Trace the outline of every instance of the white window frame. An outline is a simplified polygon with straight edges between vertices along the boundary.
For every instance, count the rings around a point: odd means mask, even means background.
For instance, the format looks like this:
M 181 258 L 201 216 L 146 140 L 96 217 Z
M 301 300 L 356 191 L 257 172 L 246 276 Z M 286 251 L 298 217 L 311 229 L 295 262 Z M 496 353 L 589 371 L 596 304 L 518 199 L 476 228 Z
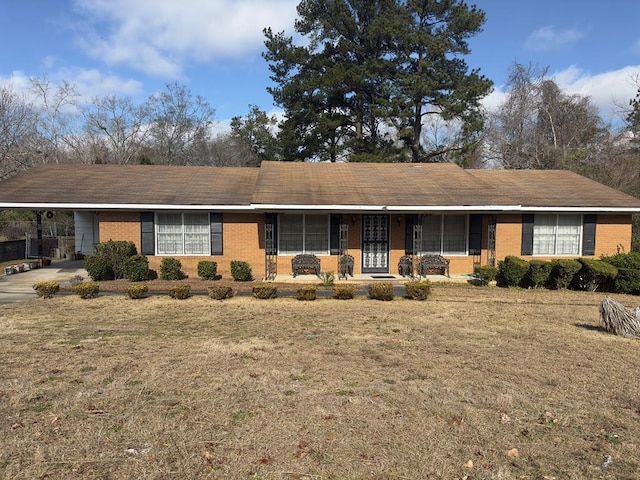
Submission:
M 582 215 L 570 214 L 534 214 L 533 239 L 533 245 L 532 256 L 547 257 L 558 257 L 581 256 L 582 252 L 582 240 L 584 219 Z M 577 247 L 575 251 L 558 253 L 559 248 L 564 242 L 559 241 L 564 237 L 573 237 L 572 243 Z M 540 241 L 536 242 L 536 235 L 539 240 L 541 235 L 546 235 L 552 238 L 553 247 L 551 253 L 545 250 L 541 250 L 541 245 Z M 577 223 L 569 225 L 561 225 L 560 219 L 568 219 L 573 217 Z M 577 230 L 573 233 L 560 233 L 559 229 L 563 227 L 570 227 Z M 546 233 L 536 232 L 543 229 L 545 226 L 549 231 Z M 552 221 L 545 223 L 541 221 L 543 219 Z
M 445 215 L 447 214 L 434 214 L 424 218 L 421 223 L 423 240 L 420 253 L 443 255 L 448 257 L 463 256 L 468 256 L 469 252 L 468 248 L 469 242 L 469 215 L 461 214 Z M 448 252 L 444 251 L 445 225 L 445 217 L 455 217 L 464 217 L 464 226 L 465 230 L 464 235 L 464 252 Z M 430 218 L 439 217 L 439 251 L 428 251 L 424 249 L 424 239 L 427 234 L 428 236 L 428 230 L 424 224 L 425 218 Z
M 193 212 L 163 212 L 155 214 L 155 231 L 156 255 L 163 256 L 211 256 L 211 235 L 210 218 L 209 213 Z M 172 251 L 164 250 L 160 247 L 165 243 L 160 240 L 162 235 L 173 235 L 180 238 L 180 247 L 179 251 Z M 161 222 L 161 217 L 170 215 L 180 216 L 179 232 L 177 228 L 172 232 L 162 232 L 163 226 L 169 225 Z M 188 237 L 191 236 L 200 236 L 202 239 L 198 244 L 206 246 L 200 251 L 195 253 L 187 251 L 190 244 Z M 190 215 L 202 217 L 203 221 L 206 217 L 206 222 L 194 224 L 186 224 L 185 217 Z M 199 227 L 200 231 L 190 232 L 188 226 Z M 205 239 L 206 234 L 206 243 L 201 241 Z M 179 224 L 173 224 L 177 227 Z
M 294 256 L 298 254 L 305 254 L 326 255 L 330 255 L 330 215 L 326 214 L 315 214 L 297 213 L 295 214 L 280 214 L 278 224 L 278 254 L 284 256 Z M 326 217 L 326 250 L 317 250 L 307 249 L 307 235 L 313 235 L 307 231 L 307 218 L 311 216 L 316 217 Z M 283 250 L 282 246 L 283 244 L 282 239 L 284 234 L 282 230 L 283 219 L 295 217 L 302 217 L 302 228 L 301 232 L 296 232 L 291 234 L 302 235 L 302 246 L 300 251 Z

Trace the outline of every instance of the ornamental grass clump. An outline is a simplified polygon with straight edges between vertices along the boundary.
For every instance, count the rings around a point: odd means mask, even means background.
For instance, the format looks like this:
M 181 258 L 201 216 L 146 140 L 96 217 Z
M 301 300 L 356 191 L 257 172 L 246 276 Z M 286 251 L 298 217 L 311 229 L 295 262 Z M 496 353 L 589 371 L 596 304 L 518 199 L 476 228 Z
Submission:
M 34 291 L 35 289 L 37 294 L 39 298 L 47 299 L 52 298 L 59 290 L 60 287 L 58 282 L 49 281 L 51 282 L 39 282 L 33 285 Z
M 344 300 L 353 299 L 355 294 L 355 284 L 335 284 L 332 288 L 332 298 L 337 299 Z
M 427 300 L 428 296 L 430 295 L 432 286 L 430 281 L 425 279 L 425 280 L 410 281 L 405 283 L 405 298 L 422 301 Z
M 216 285 L 208 288 L 208 295 L 211 299 L 218 300 L 222 300 L 227 299 L 233 297 L 234 293 L 232 287 L 224 285 Z
M 74 291 L 80 298 L 85 299 L 89 299 L 96 298 L 99 292 L 99 284 L 94 282 L 84 282 L 79 284 L 74 287 Z
M 369 284 L 368 289 L 368 295 L 370 299 L 377 300 L 386 301 L 390 301 L 394 299 L 394 294 L 393 285 L 389 282 L 381 282 Z
M 307 286 L 302 286 L 298 288 L 296 292 L 296 296 L 297 300 L 304 301 L 312 301 L 316 299 L 317 286 L 312 285 Z
M 190 285 L 186 284 L 176 285 L 172 286 L 169 290 L 169 297 L 176 299 L 180 299 L 180 300 L 188 298 L 190 295 Z
M 148 293 L 148 285 L 132 285 L 127 288 L 126 294 L 127 293 L 128 298 L 133 299 L 140 299 L 146 297 Z

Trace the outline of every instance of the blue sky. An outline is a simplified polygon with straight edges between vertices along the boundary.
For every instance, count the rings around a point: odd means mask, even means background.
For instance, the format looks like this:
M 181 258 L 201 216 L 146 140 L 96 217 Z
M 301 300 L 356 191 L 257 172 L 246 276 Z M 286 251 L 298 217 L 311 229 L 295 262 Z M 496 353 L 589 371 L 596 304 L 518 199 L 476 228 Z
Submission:
M 264 27 L 293 34 L 297 0 L 0 0 L 0 84 L 9 84 L 15 91 L 26 91 L 29 76 L 46 76 L 53 83 L 69 81 L 87 98 L 106 95 L 129 96 L 140 102 L 169 83 L 176 81 L 187 86 L 193 94 L 205 97 L 216 111 L 216 118 L 224 124 L 233 116 L 246 114 L 253 103 L 269 113 L 275 109 L 265 87 L 270 85 L 268 66 L 262 58 Z M 627 104 L 640 85 L 640 31 L 636 28 L 640 13 L 640 0 L 480 0 L 474 3 L 488 15 L 484 31 L 471 40 L 472 53 L 465 60 L 495 82 L 495 92 L 484 102 L 489 108 L 500 102 L 508 69 L 513 62 L 549 67 L 549 74 L 568 92 L 591 96 L 605 119 L 615 119 L 619 106 Z

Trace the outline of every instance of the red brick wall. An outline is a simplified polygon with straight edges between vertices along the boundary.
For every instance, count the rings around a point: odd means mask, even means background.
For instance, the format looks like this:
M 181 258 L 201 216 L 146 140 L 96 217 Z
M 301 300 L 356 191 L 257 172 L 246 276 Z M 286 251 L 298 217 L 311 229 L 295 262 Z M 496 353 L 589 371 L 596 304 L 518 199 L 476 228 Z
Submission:
M 197 276 L 197 263 L 202 260 L 212 260 L 217 262 L 219 273 L 226 278 L 230 278 L 230 264 L 233 259 L 249 262 L 254 276 L 258 280 L 264 277 L 264 267 L 265 253 L 264 241 L 265 215 L 253 213 L 223 213 L 223 255 L 213 256 L 176 256 L 181 262 L 185 273 L 190 276 Z M 631 215 L 598 215 L 596 230 L 596 246 L 595 259 L 603 254 L 612 255 L 619 251 L 629 252 L 631 240 Z M 132 241 L 140 252 L 141 245 L 140 216 L 139 212 L 101 212 L 98 216 L 100 224 L 100 242 L 111 240 L 123 240 Z M 509 255 L 520 256 L 522 228 L 520 214 L 503 214 L 496 217 L 496 260 L 500 260 Z M 391 274 L 398 274 L 397 265 L 401 256 L 405 254 L 405 215 L 389 215 L 390 243 L 389 270 Z M 450 256 L 450 274 L 473 273 L 474 261 L 487 264 L 487 216 L 483 221 L 482 253 L 479 257 L 469 256 Z M 361 240 L 362 216 L 344 214 L 343 222 L 349 224 L 349 254 L 353 255 L 355 261 L 354 274 L 361 273 Z M 322 271 L 338 272 L 338 255 L 319 255 Z M 282 256 L 278 257 L 278 274 L 291 274 L 291 256 Z M 162 257 L 149 255 L 150 268 L 158 271 Z

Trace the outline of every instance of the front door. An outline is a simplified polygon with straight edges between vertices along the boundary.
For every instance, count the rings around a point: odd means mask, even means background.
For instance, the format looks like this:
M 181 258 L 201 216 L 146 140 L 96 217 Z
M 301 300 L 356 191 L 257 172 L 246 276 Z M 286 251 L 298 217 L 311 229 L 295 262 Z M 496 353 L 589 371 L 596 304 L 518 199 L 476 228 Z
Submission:
M 388 263 L 389 257 L 389 242 L 388 215 L 363 215 L 362 255 L 362 273 L 389 273 L 389 267 Z

